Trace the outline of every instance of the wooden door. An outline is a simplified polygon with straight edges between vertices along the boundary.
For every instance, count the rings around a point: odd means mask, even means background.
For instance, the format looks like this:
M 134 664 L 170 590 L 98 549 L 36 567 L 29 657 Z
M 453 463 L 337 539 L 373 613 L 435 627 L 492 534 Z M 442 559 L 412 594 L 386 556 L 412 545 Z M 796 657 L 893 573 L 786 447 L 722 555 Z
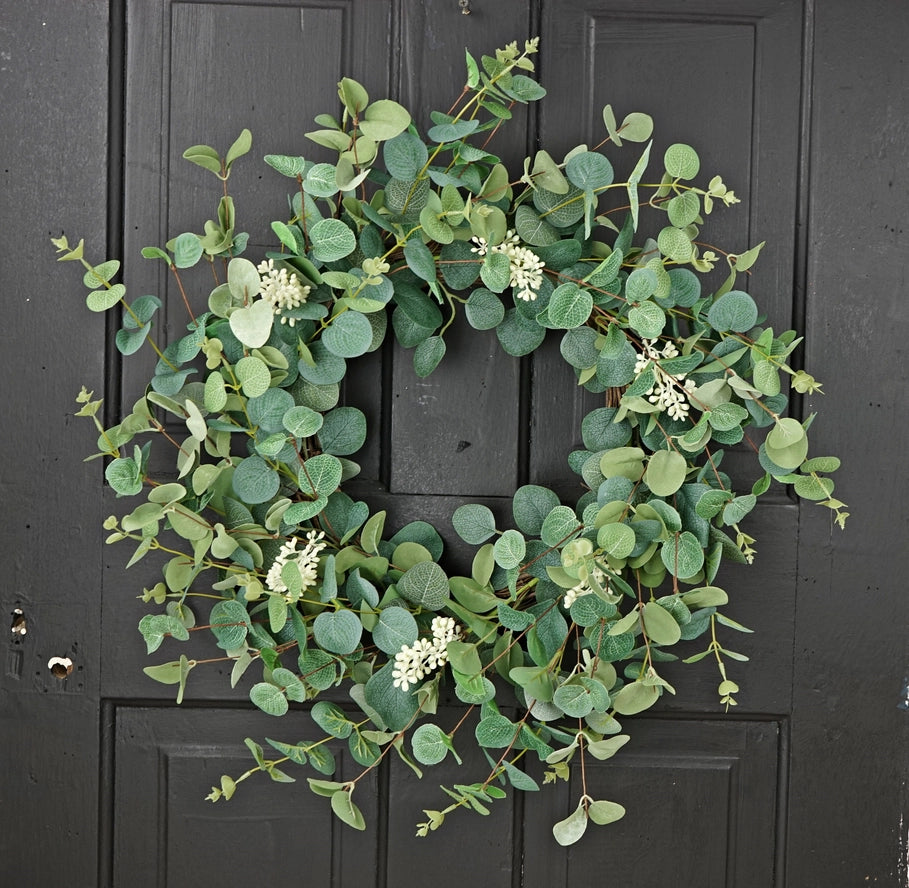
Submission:
M 9 765 L 0 800 L 4 867 L 22 884 L 211 886 L 232 883 L 405 886 L 417 883 L 548 886 L 605 878 L 621 886 L 828 886 L 909 884 L 906 825 L 906 605 L 898 587 L 907 555 L 872 541 L 898 534 L 905 478 L 885 468 L 905 440 L 905 421 L 890 393 L 905 380 L 892 362 L 906 322 L 896 306 L 904 270 L 906 72 L 900 55 L 909 15 L 876 1 L 859 23 L 846 2 L 679 0 L 471 0 L 468 16 L 455 0 L 132 0 L 112 3 L 47 0 L 10 8 L 9 51 L 0 46 L 0 75 L 11 83 L 1 139 L 7 176 L 2 277 L 13 308 L 2 331 L 10 420 L 0 475 L 9 517 L 2 605 L 10 620 L 0 684 L 0 731 Z M 125 256 L 130 290 L 174 297 L 160 267 L 138 261 L 139 249 L 196 226 L 217 200 L 205 176 L 179 158 L 189 144 L 228 145 L 244 125 L 254 131 L 254 155 L 318 153 L 303 137 L 314 115 L 334 107 L 336 82 L 346 74 L 418 111 L 448 107 L 463 74 L 464 47 L 478 55 L 531 34 L 541 35 L 540 78 L 550 93 L 541 106 L 515 120 L 496 150 L 514 162 L 541 143 L 557 155 L 580 142 L 596 143 L 602 105 L 653 113 L 656 152 L 670 141 L 689 141 L 744 200 L 719 226 L 718 239 L 743 249 L 765 238 L 769 243 L 749 285 L 778 327 L 797 326 L 809 336 L 805 359 L 828 393 L 795 406 L 803 414 L 824 407 L 814 441 L 845 459 L 840 486 L 854 513 L 845 535 L 831 531 L 826 516 L 781 496 L 759 506 L 750 522 L 760 555 L 753 570 L 725 569 L 737 619 L 752 627 L 740 706 L 728 714 L 717 709 L 713 672 L 689 666 L 680 694 L 635 720 L 632 743 L 614 760 L 588 768 L 587 782 L 628 807 L 628 817 L 564 851 L 549 832 L 578 794 L 574 781 L 498 805 L 489 818 L 462 816 L 424 840 L 412 837 L 422 809 L 438 805 L 437 778 L 418 782 L 397 762 L 374 775 L 363 834 L 344 828 L 306 788 L 249 780 L 229 806 L 203 801 L 218 776 L 250 766 L 243 738 L 305 731 L 305 712 L 270 723 L 218 669 L 194 672 L 183 706 L 140 673 L 147 661 L 130 599 L 157 578 L 142 566 L 123 574 L 124 553 L 102 546 L 101 520 L 119 505 L 102 492 L 99 464 L 80 465 L 92 441 L 71 417 L 79 384 L 104 392 L 113 415 L 133 403 L 150 366 L 138 357 L 122 364 L 102 349 L 104 331 L 41 240 L 46 235 L 89 236 L 91 250 Z M 572 500 L 579 491 L 565 460 L 594 397 L 576 388 L 553 343 L 520 361 L 503 354 L 494 335 L 454 325 L 443 365 L 426 380 L 414 376 L 408 353 L 390 343 L 349 377 L 344 399 L 365 411 L 371 430 L 355 491 L 399 525 L 421 517 L 442 528 L 453 560 L 465 557 L 447 519 L 463 501 L 484 501 L 504 520 L 517 485 L 543 483 Z M 285 198 L 281 177 L 248 157 L 235 168 L 232 190 L 255 252 L 270 242 L 268 223 Z M 53 655 L 73 660 L 73 672 L 58 678 L 47 666 Z

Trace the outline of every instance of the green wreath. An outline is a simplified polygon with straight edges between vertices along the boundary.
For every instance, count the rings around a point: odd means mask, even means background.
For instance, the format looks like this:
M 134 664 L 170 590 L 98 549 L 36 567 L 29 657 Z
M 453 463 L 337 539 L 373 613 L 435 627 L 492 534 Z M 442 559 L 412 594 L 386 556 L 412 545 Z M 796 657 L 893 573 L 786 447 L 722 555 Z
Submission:
M 523 791 L 540 788 L 523 763 L 536 758 L 546 766 L 544 782 L 566 777 L 573 759 L 608 759 L 629 740 L 619 720 L 647 709 L 673 689 L 657 670 L 679 644 L 706 637 L 684 662 L 711 657 L 720 671 L 720 704 L 736 705 L 725 660 L 747 660 L 720 641 L 721 630 L 748 631 L 721 611 L 729 597 L 715 582 L 721 561 L 751 562 L 754 541 L 739 525 L 775 480 L 831 509 L 842 526 L 848 513 L 832 495 L 836 457 L 810 456 L 806 422 L 784 416 L 789 385 L 800 393 L 819 390 L 813 377 L 786 364 L 801 339 L 764 326 L 754 298 L 736 285 L 764 245 L 735 254 L 702 247 L 699 230 L 713 209 L 739 202 L 718 176 L 698 187 L 699 155 L 685 143 L 668 147 L 659 179 L 644 185 L 653 122 L 645 113 L 631 113 L 619 125 L 610 105 L 604 109 L 605 136 L 599 146 L 575 148 L 559 163 L 542 149 L 512 178 L 488 146 L 515 104 L 536 101 L 546 92 L 531 77 L 536 39 L 468 62 L 460 100 L 421 135 L 401 104 L 371 99 L 353 79 L 340 81 L 341 118 L 320 114 L 310 140 L 338 151 L 337 164 L 269 154 L 265 162 L 296 182 L 289 218 L 271 223 L 281 247 L 257 263 L 242 257 L 248 236 L 238 232 L 227 184 L 234 162 L 252 147 L 246 129 L 223 157 L 209 146 L 194 146 L 183 156 L 217 175 L 224 189 L 214 221 L 142 254 L 168 264 L 190 316 L 186 335 L 161 350 L 149 334 L 160 300 L 147 294 L 128 304 L 115 259 L 93 266 L 63 238 L 54 240 L 64 259 L 82 261 L 92 311 L 123 308 L 116 346 L 126 356 L 148 342 L 159 358 L 149 387 L 122 422 L 105 429 L 97 415 L 101 403 L 83 388 L 78 415 L 93 417 L 108 484 L 120 496 L 142 499 L 129 513 L 107 519 L 108 542 L 133 541 L 131 566 L 150 552 L 164 553 L 163 579 L 141 597 L 156 608 L 138 623 L 150 654 L 201 631 L 213 637 L 235 685 L 250 666 L 258 675 L 248 697 L 272 717 L 343 685 L 350 700 L 337 691 L 308 708 L 318 736 L 300 744 L 268 740 L 274 754 L 247 738 L 256 767 L 213 788 L 210 800 L 230 799 L 240 781 L 261 770 L 280 783 L 292 781 L 284 765 L 308 765 L 320 775 L 307 780 L 347 825 L 365 828 L 353 794 L 361 779 L 393 750 L 416 771 L 458 755 L 457 746 L 476 740 L 490 764 L 478 781 L 448 787 L 449 805 L 428 811 L 417 833 L 424 836 L 460 807 L 486 814 L 508 784 Z M 581 423 L 582 447 L 567 457 L 586 490 L 573 507 L 542 486 L 523 485 L 513 497 L 514 528 L 500 529 L 486 505 L 463 505 L 451 518 L 459 537 L 478 547 L 469 576 L 450 576 L 440 564 L 444 542 L 432 525 L 416 520 L 386 537 L 385 516 L 342 492 L 367 433 L 363 412 L 337 403 L 348 361 L 381 347 L 390 323 L 420 377 L 430 374 L 445 354 L 445 333 L 460 308 L 474 329 L 494 329 L 505 351 L 518 357 L 536 350 L 549 330 L 560 331 L 562 355 L 583 387 L 605 398 Z M 588 796 L 585 785 L 576 809 L 552 828 L 559 844 L 577 842 L 590 822 L 605 824 L 623 816 L 621 804 Z M 744 441 L 755 451 L 761 472 L 750 490 L 737 493 L 721 466 L 724 449 Z M 176 477 L 150 478 L 145 433 L 158 433 L 176 446 Z M 192 304 L 180 273 L 200 263 L 208 263 L 217 283 L 202 314 Z M 647 143 L 628 181 L 617 182 L 600 147 Z M 177 703 L 197 662 L 184 656 L 144 669 L 156 681 L 177 685 Z M 444 685 L 452 687 L 465 712 L 455 726 L 441 726 L 434 718 Z M 335 781 L 332 748 L 343 740 L 363 770 L 356 778 Z M 645 209 L 659 219 L 657 236 L 635 245 L 640 215 Z M 722 263 L 729 273 L 711 293 L 704 293 L 700 277 Z M 175 441 L 159 417 L 167 413 L 186 428 L 187 437 Z

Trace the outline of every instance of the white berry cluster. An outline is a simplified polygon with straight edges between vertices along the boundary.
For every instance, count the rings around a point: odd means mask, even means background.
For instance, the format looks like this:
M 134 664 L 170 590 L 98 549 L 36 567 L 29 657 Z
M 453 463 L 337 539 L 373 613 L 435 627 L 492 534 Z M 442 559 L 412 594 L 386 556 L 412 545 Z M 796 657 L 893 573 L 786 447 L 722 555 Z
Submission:
M 484 237 L 473 237 L 472 241 L 477 245 L 470 250 L 480 256 L 485 256 L 489 253 L 502 253 L 508 257 L 510 265 L 510 284 L 515 290 L 516 297 L 526 301 L 532 301 L 536 299 L 543 280 L 542 272 L 545 266 L 544 262 L 528 248 L 521 246 L 519 236 L 512 230 L 508 230 L 504 240 L 499 244 L 490 246 Z
M 447 643 L 460 638 L 460 631 L 454 619 L 448 617 L 436 616 L 431 623 L 433 639 L 421 638 L 417 639 L 413 646 L 403 645 L 399 652 L 395 654 L 395 666 L 392 672 L 394 686 L 405 691 L 448 661 Z
M 302 284 L 296 274 L 288 272 L 285 268 L 275 269 L 273 258 L 260 263 L 257 268 L 262 278 L 261 291 L 263 299 L 271 304 L 275 315 L 280 315 L 285 311 L 296 309 L 306 301 L 311 290 L 311 286 Z M 295 325 L 295 318 L 281 317 L 281 323 L 287 323 L 290 327 Z
M 307 534 L 307 545 L 300 551 L 295 550 L 299 537 L 293 537 L 283 544 L 266 577 L 266 586 L 273 593 L 286 594 L 290 591 L 282 575 L 285 565 L 292 562 L 299 571 L 301 579 L 301 592 L 316 585 L 319 554 L 325 547 L 324 532 L 311 530 Z
M 639 374 L 652 364 L 655 380 L 654 384 L 648 393 L 648 400 L 666 410 L 671 418 L 682 421 L 687 417 L 690 407 L 689 395 L 697 387 L 693 380 L 687 379 L 684 373 L 674 375 L 667 372 L 660 366 L 659 360 L 677 357 L 680 353 L 673 342 L 667 342 L 661 350 L 656 347 L 657 339 L 644 339 L 635 367 L 635 375 Z

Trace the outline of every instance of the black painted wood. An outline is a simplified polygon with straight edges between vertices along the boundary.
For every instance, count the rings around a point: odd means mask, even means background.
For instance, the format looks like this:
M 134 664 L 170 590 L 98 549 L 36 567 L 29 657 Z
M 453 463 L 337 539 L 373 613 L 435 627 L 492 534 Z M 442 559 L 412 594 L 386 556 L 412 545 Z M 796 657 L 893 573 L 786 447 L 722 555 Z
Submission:
M 909 884 L 909 615 L 905 583 L 909 570 L 909 548 L 905 545 L 907 474 L 902 467 L 907 444 L 905 343 L 908 331 L 903 296 L 909 264 L 907 145 L 909 79 L 904 40 L 909 32 L 909 8 L 871 1 L 856 18 L 845 3 L 818 3 L 810 37 L 813 55 L 808 162 L 803 181 L 806 234 L 803 247 L 807 339 L 806 358 L 825 382 L 826 396 L 806 398 L 806 411 L 836 403 L 836 415 L 814 426 L 816 452 L 837 451 L 846 458 L 836 494 L 853 505 L 850 530 L 841 536 L 824 516 L 807 509 L 801 521 L 796 659 L 792 719 L 792 771 L 787 874 L 791 886 L 874 885 L 903 888 Z
M 72 418 L 80 383 L 100 391 L 104 381 L 103 321 L 85 310 L 83 295 L 70 288 L 56 263 L 49 237 L 85 235 L 93 256 L 107 251 L 106 141 L 108 76 L 107 3 L 88 0 L 77 5 L 52 2 L 4 3 L 0 12 L 0 279 L 4 316 L 0 328 L 4 430 L 0 447 L 0 501 L 4 515 L 0 556 L 0 756 L 0 881 L 32 885 L 91 885 L 95 883 L 97 852 L 99 650 L 96 607 L 99 579 L 100 466 L 84 466 L 73 440 L 82 438 L 81 421 Z M 62 681 L 47 669 L 52 656 L 71 659 L 74 671 Z
M 0 345 L 7 387 L 0 488 L 7 514 L 0 621 L 22 608 L 28 633 L 0 635 L 0 743 L 7 765 L 0 780 L 0 860 L 15 885 L 202 885 L 262 881 L 332 885 L 564 885 L 608 879 L 611 884 L 815 888 L 909 885 L 909 719 L 906 551 L 886 552 L 904 533 L 906 419 L 895 396 L 906 384 L 902 361 L 906 240 L 909 10 L 878 0 L 856 6 L 843 0 L 624 0 L 472 0 L 470 17 L 452 0 L 233 0 L 229 2 L 46 0 L 20 5 L 6 1 L 0 26 L 0 155 L 3 178 L 0 273 L 6 309 Z M 715 677 L 707 665 L 685 669 L 684 692 L 635 722 L 632 743 L 617 757 L 538 796 L 497 802 L 489 819 L 458 815 L 425 841 L 412 838 L 421 809 L 444 806 L 437 784 L 463 778 L 455 767 L 421 782 L 396 761 L 358 792 L 370 829 L 357 835 L 329 817 L 325 799 L 252 778 L 228 806 L 203 801 L 212 782 L 248 767 L 244 736 L 306 737 L 305 713 L 272 722 L 243 703 L 248 681 L 232 693 L 222 671 L 194 672 L 183 709 L 139 671 L 146 660 L 129 603 L 137 587 L 156 580 L 153 562 L 122 572 L 124 553 L 101 547 L 100 519 L 118 505 L 102 497 L 100 464 L 81 465 L 92 433 L 70 417 L 79 383 L 100 390 L 105 372 L 101 319 L 84 311 L 81 291 L 41 244 L 49 234 L 91 235 L 92 256 L 104 252 L 108 220 L 116 253 L 123 192 L 123 244 L 132 292 L 168 292 L 161 268 L 137 262 L 139 249 L 192 226 L 217 203 L 206 174 L 179 159 L 184 146 L 200 141 L 225 146 L 246 125 L 255 133 L 254 153 L 320 153 L 301 138 L 314 115 L 332 104 L 336 80 L 345 73 L 420 110 L 443 106 L 460 78 L 464 46 L 477 54 L 534 32 L 542 35 L 541 73 L 550 97 L 496 148 L 518 158 L 541 140 L 561 148 L 599 141 L 599 109 L 648 110 L 656 116 L 655 157 L 669 137 L 692 142 L 749 207 L 727 213 L 717 237 L 742 247 L 767 238 L 768 248 L 749 285 L 780 328 L 794 323 L 808 334 L 807 360 L 829 395 L 806 398 L 801 411 L 824 410 L 812 433 L 813 447 L 845 458 L 838 489 L 854 512 L 846 534 L 834 530 L 823 511 L 776 498 L 755 511 L 759 559 L 753 570 L 729 568 L 722 579 L 739 597 L 732 615 L 759 632 L 739 642 L 750 657 L 738 710 L 725 715 L 715 707 Z M 408 353 L 391 344 L 353 372 L 343 397 L 366 411 L 373 431 L 357 490 L 397 524 L 422 516 L 442 527 L 455 562 L 469 557 L 445 523 L 460 502 L 482 498 L 506 521 L 509 493 L 528 479 L 576 497 L 577 481 L 563 466 L 590 398 L 574 394 L 555 345 L 532 359 L 512 361 L 496 343 L 454 323 L 444 366 L 426 381 L 413 376 Z M 566 852 L 551 841 L 550 823 L 566 814 L 585 777 L 592 792 L 626 803 L 629 816 Z M 286 187 L 280 177 L 249 159 L 237 165 L 232 190 L 256 245 L 267 241 L 267 222 Z M 132 403 L 147 367 L 109 363 L 108 398 Z M 72 656 L 76 671 L 60 682 L 45 668 L 51 655 Z M 302 842 L 312 849 L 303 868 L 291 861 Z M 124 132 L 124 182 L 118 180 L 120 127 Z M 47 326 L 52 304 L 66 337 Z M 36 479 L 66 478 L 58 493 Z M 36 358 L 50 335 L 54 352 Z M 627 147 L 629 168 L 641 146 Z

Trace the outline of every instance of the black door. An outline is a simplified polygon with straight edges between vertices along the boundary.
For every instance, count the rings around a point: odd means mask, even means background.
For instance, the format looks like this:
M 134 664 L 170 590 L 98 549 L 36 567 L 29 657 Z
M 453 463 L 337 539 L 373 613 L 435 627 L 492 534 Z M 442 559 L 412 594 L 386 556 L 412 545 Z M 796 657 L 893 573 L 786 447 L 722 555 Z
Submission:
M 9 420 L 0 475 L 9 519 L 1 601 L 10 621 L 0 679 L 0 724 L 8 765 L 0 800 L 4 868 L 20 885 L 217 885 L 231 883 L 411 885 L 430 877 L 441 884 L 553 886 L 598 878 L 623 886 L 906 886 L 907 610 L 898 582 L 907 567 L 900 507 L 907 483 L 896 458 L 904 441 L 901 286 L 905 280 L 906 72 L 902 55 L 909 14 L 882 1 L 862 5 L 786 0 L 608 2 L 471 0 L 467 16 L 457 0 L 359 0 L 83 3 L 45 2 L 7 6 L 0 57 L 5 185 L 2 273 L 9 314 L 2 329 Z M 737 620 L 751 627 L 738 709 L 719 711 L 713 672 L 688 668 L 682 692 L 636 720 L 632 743 L 614 760 L 587 768 L 591 790 L 624 803 L 629 815 L 565 851 L 549 832 L 579 794 L 574 781 L 496 806 L 490 818 L 462 816 L 426 839 L 413 838 L 422 809 L 439 806 L 438 779 L 415 780 L 400 763 L 388 763 L 358 798 L 370 827 L 354 834 L 304 787 L 250 780 L 227 806 L 203 800 L 212 783 L 251 766 L 243 738 L 305 731 L 304 712 L 270 723 L 218 669 L 195 671 L 180 709 L 169 688 L 148 681 L 134 595 L 157 578 L 143 564 L 124 574 L 124 552 L 103 546 L 102 519 L 119 505 L 103 493 L 99 463 L 80 463 L 93 442 L 72 416 L 80 384 L 104 393 L 113 414 L 133 403 L 149 368 L 140 357 L 121 364 L 103 351 L 104 331 L 44 242 L 48 235 L 86 236 L 92 252 L 124 255 L 131 292 L 175 297 L 161 267 L 139 260 L 139 249 L 199 225 L 216 201 L 206 177 L 179 157 L 190 144 L 228 145 L 244 125 L 255 133 L 252 154 L 319 154 L 303 137 L 314 115 L 334 107 L 336 82 L 345 74 L 417 111 L 448 107 L 462 79 L 464 47 L 478 55 L 534 33 L 542 36 L 538 75 L 550 93 L 539 108 L 513 122 L 496 149 L 514 162 L 540 142 L 555 154 L 597 139 L 601 107 L 647 111 L 656 118 L 655 151 L 672 141 L 689 142 L 744 200 L 719 226 L 718 240 L 741 247 L 769 241 L 749 285 L 780 329 L 795 325 L 809 337 L 804 360 L 826 391 L 797 405 L 803 415 L 824 408 L 812 440 L 845 459 L 839 485 L 854 514 L 844 535 L 825 516 L 779 495 L 750 516 L 759 554 L 753 570 L 725 569 Z M 494 337 L 455 324 L 444 363 L 426 380 L 414 375 L 409 354 L 390 344 L 350 376 L 344 399 L 366 412 L 371 430 L 356 491 L 398 525 L 422 517 L 441 528 L 455 560 L 460 552 L 447 518 L 463 501 L 484 501 L 504 519 L 515 487 L 535 482 L 578 495 L 565 460 L 594 397 L 575 387 L 553 342 L 525 360 L 507 357 Z M 232 190 L 255 252 L 270 243 L 268 223 L 285 197 L 281 177 L 249 157 L 235 167 Z

